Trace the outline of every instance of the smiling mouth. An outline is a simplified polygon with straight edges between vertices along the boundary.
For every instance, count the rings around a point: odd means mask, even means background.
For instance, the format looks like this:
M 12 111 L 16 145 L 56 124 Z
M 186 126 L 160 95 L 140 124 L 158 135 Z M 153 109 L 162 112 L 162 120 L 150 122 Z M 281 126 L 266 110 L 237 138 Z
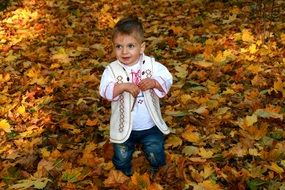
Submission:
M 129 57 L 122 57 L 123 60 L 127 60 L 131 58 Z

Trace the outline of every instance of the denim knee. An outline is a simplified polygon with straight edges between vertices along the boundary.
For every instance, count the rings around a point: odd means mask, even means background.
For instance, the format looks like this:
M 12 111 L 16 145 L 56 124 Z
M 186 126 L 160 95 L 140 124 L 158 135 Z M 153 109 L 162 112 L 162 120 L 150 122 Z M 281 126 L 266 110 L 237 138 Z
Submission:
M 146 155 L 147 158 L 150 163 L 151 167 L 156 168 L 165 165 L 166 160 L 165 156 L 164 147 L 164 135 L 159 131 L 155 131 L 153 134 L 145 136 L 142 140 L 143 150 Z
M 131 164 L 132 160 L 132 156 L 134 149 L 131 144 L 131 146 L 130 146 L 126 143 L 122 143 L 124 144 L 113 144 L 114 149 L 114 153 L 113 158 L 112 160 L 115 167 L 117 169 L 123 172 L 125 175 L 130 176 L 132 173 Z

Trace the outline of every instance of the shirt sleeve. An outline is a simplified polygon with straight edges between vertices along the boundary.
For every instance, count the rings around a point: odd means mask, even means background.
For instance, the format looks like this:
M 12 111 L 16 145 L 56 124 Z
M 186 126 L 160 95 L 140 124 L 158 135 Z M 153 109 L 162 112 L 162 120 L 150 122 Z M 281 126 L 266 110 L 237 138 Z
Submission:
M 101 96 L 106 99 L 110 101 L 112 101 L 114 100 L 113 95 L 114 87 L 116 83 L 113 78 L 111 74 L 111 72 L 107 67 L 104 71 L 101 78 L 99 90 Z
M 154 79 L 160 84 L 164 91 L 163 92 L 155 88 L 154 90 L 158 97 L 162 98 L 163 97 L 168 93 L 170 89 L 173 82 L 173 78 L 170 72 L 169 71 L 165 66 L 158 62 L 154 62 L 154 74 L 153 79 Z

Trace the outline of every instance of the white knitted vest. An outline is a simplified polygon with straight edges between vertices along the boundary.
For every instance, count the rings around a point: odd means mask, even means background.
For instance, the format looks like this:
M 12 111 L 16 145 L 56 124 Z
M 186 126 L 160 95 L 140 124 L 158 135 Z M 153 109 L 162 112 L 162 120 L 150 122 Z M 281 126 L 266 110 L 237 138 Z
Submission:
M 127 92 L 123 92 L 123 93 L 119 95 L 119 99 L 116 101 L 112 101 L 111 106 L 112 115 L 111 113 L 110 132 L 110 141 L 114 143 L 122 143 L 126 141 L 129 137 L 132 130 L 132 116 L 131 112 L 132 106 L 135 100 L 131 94 Z M 170 132 L 168 127 L 162 118 L 159 101 L 159 98 L 152 89 L 143 92 L 147 108 L 156 126 L 160 129 L 162 133 L 167 134 Z M 108 65 L 115 80 L 119 83 L 127 83 L 129 79 L 122 65 L 117 61 L 115 61 Z M 141 70 L 142 74 L 142 79 L 147 78 L 151 78 L 153 74 L 153 69 L 154 59 L 145 55 Z

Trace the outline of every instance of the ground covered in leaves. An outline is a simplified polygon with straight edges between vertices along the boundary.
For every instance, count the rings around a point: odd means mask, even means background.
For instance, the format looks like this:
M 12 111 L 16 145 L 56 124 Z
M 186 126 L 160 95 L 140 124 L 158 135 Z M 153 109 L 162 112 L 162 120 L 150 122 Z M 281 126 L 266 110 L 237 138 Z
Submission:
M 270 190 L 285 189 L 285 135 L 284 131 L 285 95 L 285 19 L 284 0 L 235 0 L 223 1 L 201 0 L 158 0 L 152 1 L 120 0 L 11 0 L 9 4 L 1 5 L 0 20 L 0 177 L 0 189 L 43 189 L 50 190 L 85 189 L 155 190 L 192 189 L 196 190 L 245 189 L 266 189 Z M 129 178 L 114 170 L 111 160 L 112 152 L 108 139 L 108 129 L 110 110 L 110 104 L 99 97 L 98 90 L 101 75 L 106 65 L 113 60 L 110 33 L 112 28 L 118 19 L 127 14 L 134 14 L 142 18 L 146 32 L 147 53 L 168 67 L 174 77 L 174 84 L 169 94 L 162 102 L 162 108 L 165 119 L 172 131 L 166 140 L 167 165 L 152 179 L 147 171 L 147 163 L 139 148 L 135 153 L 133 163 L 135 173 L 133 177 Z

